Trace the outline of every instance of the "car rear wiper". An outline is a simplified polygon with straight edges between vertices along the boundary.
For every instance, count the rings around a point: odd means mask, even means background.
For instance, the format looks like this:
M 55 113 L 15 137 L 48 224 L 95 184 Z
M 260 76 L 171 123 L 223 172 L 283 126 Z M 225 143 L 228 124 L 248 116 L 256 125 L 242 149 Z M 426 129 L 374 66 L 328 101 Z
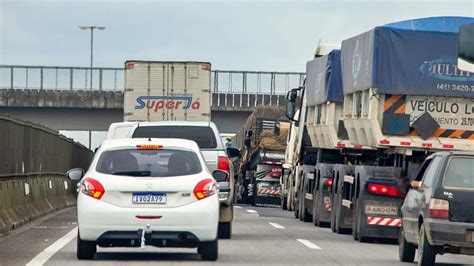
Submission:
M 114 172 L 111 174 L 116 175 L 135 176 L 151 176 L 151 171 L 121 171 L 119 172 Z

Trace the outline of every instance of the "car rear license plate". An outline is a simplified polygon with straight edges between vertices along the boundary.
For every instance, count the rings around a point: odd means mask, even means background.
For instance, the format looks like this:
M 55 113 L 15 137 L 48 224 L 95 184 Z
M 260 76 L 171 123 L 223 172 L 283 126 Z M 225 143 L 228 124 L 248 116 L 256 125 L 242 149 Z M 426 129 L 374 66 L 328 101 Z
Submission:
M 166 194 L 164 193 L 133 193 L 132 196 L 132 203 L 135 204 L 165 204 L 167 200 Z
M 397 207 L 393 206 L 382 206 L 370 205 L 366 205 L 365 208 L 365 213 L 368 214 L 388 215 L 392 216 L 396 216 L 398 215 L 398 211 Z

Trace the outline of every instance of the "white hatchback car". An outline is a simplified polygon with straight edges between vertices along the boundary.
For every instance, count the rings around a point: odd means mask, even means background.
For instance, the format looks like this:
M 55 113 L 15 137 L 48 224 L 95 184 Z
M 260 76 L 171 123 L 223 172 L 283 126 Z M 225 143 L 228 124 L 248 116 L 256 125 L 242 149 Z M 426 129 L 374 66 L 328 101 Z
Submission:
M 80 180 L 80 189 L 77 202 L 78 220 L 77 255 L 78 259 L 94 259 L 97 245 L 101 247 L 144 247 L 148 245 L 159 247 L 180 247 L 197 248 L 203 260 L 218 260 L 218 242 L 217 238 L 219 214 L 219 202 L 216 183 L 227 178 L 228 172 L 216 170 L 211 174 L 197 144 L 192 141 L 180 139 L 114 139 L 103 142 L 87 172 L 77 168 L 68 171 L 67 176 L 73 180 Z

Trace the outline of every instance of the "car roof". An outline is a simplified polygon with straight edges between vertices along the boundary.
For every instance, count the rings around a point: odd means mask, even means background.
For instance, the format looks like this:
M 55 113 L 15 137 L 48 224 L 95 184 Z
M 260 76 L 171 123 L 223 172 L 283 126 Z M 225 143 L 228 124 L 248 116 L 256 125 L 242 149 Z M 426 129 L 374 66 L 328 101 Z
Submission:
M 168 148 L 192 150 L 192 151 L 199 152 L 199 148 L 196 142 L 189 140 L 184 139 L 164 138 L 150 138 L 152 139 L 144 138 L 122 138 L 120 139 L 114 139 L 106 140 L 102 143 L 101 148 L 107 150 L 117 148 L 148 144 L 157 145 L 162 145 L 164 149 Z
M 437 152 L 434 154 L 447 156 L 454 155 L 463 155 L 474 156 L 474 152 L 462 151 L 439 151 L 441 152 Z
M 212 122 L 200 121 L 156 121 L 152 122 L 137 122 L 138 127 L 145 126 L 153 126 L 168 125 L 187 126 L 193 126 L 212 127 L 216 125 Z

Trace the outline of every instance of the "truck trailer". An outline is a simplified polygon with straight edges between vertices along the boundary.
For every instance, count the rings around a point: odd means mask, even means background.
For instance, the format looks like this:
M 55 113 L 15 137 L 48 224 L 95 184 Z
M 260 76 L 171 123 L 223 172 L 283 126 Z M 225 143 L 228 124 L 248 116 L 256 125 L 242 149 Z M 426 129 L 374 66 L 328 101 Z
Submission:
M 298 93 L 303 97 L 298 122 L 308 134 L 315 152 L 300 151 L 301 156 L 293 165 L 305 166 L 292 170 L 293 175 L 302 177 L 300 182 L 295 182 L 295 208 L 300 219 L 310 220 L 311 209 L 320 210 L 321 206 L 310 206 L 305 195 L 313 190 L 313 198 L 317 197 L 317 188 L 323 188 L 322 181 L 332 179 L 326 183 L 329 190 L 329 203 L 332 209 L 329 221 L 334 231 L 351 228 L 355 240 L 365 241 L 371 238 L 398 238 L 401 224 L 400 209 L 410 180 L 414 179 L 424 159 L 433 152 L 445 150 L 474 151 L 474 74 L 458 69 L 456 65 L 456 37 L 458 29 L 461 25 L 474 22 L 474 18 L 452 17 L 437 17 L 398 22 L 378 27 L 342 42 L 341 57 L 342 98 L 330 98 L 336 92 L 327 84 L 320 88 L 319 76 L 328 77 L 330 68 L 318 72 L 317 63 L 308 62 L 305 87 L 292 90 L 289 94 L 288 116 L 293 117 L 295 104 Z M 313 212 L 313 218 L 317 224 L 321 221 L 328 221 L 326 216 Z
M 211 92 L 210 88 L 211 66 L 210 62 L 199 62 L 189 61 L 185 62 L 171 61 L 150 61 L 128 60 L 125 65 L 124 114 L 124 122 L 110 124 L 106 139 L 125 138 L 177 138 L 195 141 L 199 146 L 210 172 L 217 169 L 229 172 L 228 180 L 219 182 L 219 199 L 220 203 L 219 224 L 219 238 L 230 239 L 232 237 L 234 172 L 229 157 L 239 157 L 238 150 L 230 147 L 226 148 L 222 142 L 218 128 L 211 120 Z
M 235 141 L 242 152 L 242 158 L 238 161 L 239 177 L 238 187 L 236 190 L 240 194 L 236 197 L 245 203 L 255 205 L 275 205 L 279 206 L 281 202 L 281 190 L 280 185 L 282 174 L 282 165 L 284 161 L 284 153 L 286 146 L 286 135 L 288 131 L 289 125 L 288 121 L 282 121 L 279 119 L 284 118 L 284 111 L 278 107 L 259 106 L 249 117 L 243 129 L 237 133 Z

